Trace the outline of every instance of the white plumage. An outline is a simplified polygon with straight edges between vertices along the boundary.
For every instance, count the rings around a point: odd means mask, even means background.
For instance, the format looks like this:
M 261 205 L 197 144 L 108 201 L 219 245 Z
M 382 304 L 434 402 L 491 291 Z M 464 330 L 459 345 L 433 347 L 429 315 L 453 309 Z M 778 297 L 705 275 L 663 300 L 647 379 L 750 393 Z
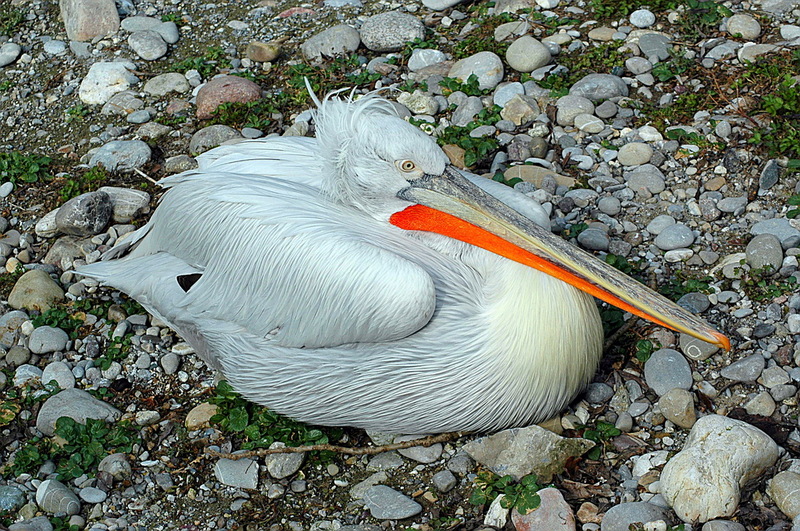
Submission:
M 594 299 L 566 283 L 488 251 L 435 233 L 403 230 L 389 222 L 391 216 L 411 205 L 397 194 L 422 175 L 442 175 L 448 160 L 432 139 L 394 115 L 388 102 L 372 96 L 356 101 L 326 99 L 316 113 L 317 138 L 286 137 L 244 142 L 215 149 L 199 157 L 200 168 L 162 180 L 167 190 L 150 222 L 108 254 L 112 259 L 80 268 L 79 272 L 125 291 L 181 334 L 211 366 L 221 369 L 230 383 L 247 398 L 302 421 L 326 425 L 347 425 L 391 432 L 417 433 L 459 430 L 488 430 L 542 421 L 566 406 L 592 377 L 601 354 L 602 330 Z M 542 225 L 549 222 L 539 204 L 503 185 L 469 175 L 469 180 Z

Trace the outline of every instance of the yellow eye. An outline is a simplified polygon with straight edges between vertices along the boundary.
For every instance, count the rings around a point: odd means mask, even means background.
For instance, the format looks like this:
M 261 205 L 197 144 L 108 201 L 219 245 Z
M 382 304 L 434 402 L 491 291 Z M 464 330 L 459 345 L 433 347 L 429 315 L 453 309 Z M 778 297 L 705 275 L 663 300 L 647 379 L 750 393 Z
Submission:
M 417 165 L 413 161 L 409 160 L 403 160 L 398 162 L 398 166 L 401 171 L 406 172 L 411 172 L 417 170 Z

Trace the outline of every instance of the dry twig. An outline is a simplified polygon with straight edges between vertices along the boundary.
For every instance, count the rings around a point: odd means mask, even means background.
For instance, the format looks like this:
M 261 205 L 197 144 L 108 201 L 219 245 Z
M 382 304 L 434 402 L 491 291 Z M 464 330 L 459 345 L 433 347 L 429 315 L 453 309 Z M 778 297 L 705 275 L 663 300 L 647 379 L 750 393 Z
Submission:
M 389 451 L 415 447 L 428 447 L 434 444 L 452 441 L 464 436 L 467 432 L 449 432 L 419 439 L 371 447 L 349 447 L 327 444 L 323 444 L 267 449 L 265 448 L 237 453 L 236 454 L 219 452 L 212 450 L 207 450 L 207 454 L 213 457 L 235 460 L 252 457 L 259 457 L 272 454 L 283 453 L 302 453 L 312 451 L 330 451 L 350 455 L 373 455 Z

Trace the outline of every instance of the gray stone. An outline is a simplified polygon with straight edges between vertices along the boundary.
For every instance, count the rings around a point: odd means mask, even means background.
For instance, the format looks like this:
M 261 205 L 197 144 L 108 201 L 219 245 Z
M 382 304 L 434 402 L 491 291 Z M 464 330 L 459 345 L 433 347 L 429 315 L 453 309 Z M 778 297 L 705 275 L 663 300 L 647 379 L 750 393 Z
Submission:
M 780 240 L 783 247 L 787 248 L 786 243 L 793 238 L 800 238 L 800 230 L 791 225 L 789 220 L 785 218 L 775 218 L 757 222 L 750 230 L 751 235 L 767 234 L 771 234 L 775 236 Z
M 665 190 L 665 179 L 663 174 L 659 168 L 651 164 L 644 164 L 623 175 L 627 183 L 629 188 L 641 196 L 648 198 Z
M 659 520 L 672 523 L 672 517 L 666 509 L 646 502 L 631 502 L 629 503 L 623 503 L 613 506 L 605 513 L 600 527 L 601 531 L 628 531 L 631 525 L 639 523 L 643 524 Z
M 768 268 L 769 271 L 777 271 L 781 267 L 783 260 L 783 252 L 780 240 L 772 234 L 766 233 L 754 236 L 746 247 L 746 256 L 747 262 L 752 268 L 757 269 Z
M 448 77 L 456 78 L 463 82 L 467 80 L 473 74 L 477 77 L 480 90 L 489 90 L 493 89 L 502 81 L 504 74 L 504 69 L 502 61 L 494 52 L 484 51 L 460 60 L 453 65 L 448 73 Z
M 22 364 L 15 369 L 13 380 L 14 387 L 21 387 L 30 381 L 41 381 L 41 377 L 43 372 L 42 369 L 30 364 Z
M 143 212 L 149 208 L 150 199 L 150 194 L 141 190 L 109 186 L 105 186 L 98 189 L 98 192 L 102 192 L 107 193 L 112 203 L 113 213 L 113 221 L 116 223 L 128 223 Z
M 701 529 L 701 531 L 746 531 L 745 527 L 739 523 L 726 520 L 716 520 L 705 523 Z
M 2 485 L 0 488 L 0 511 L 4 511 L 10 513 L 15 512 L 23 506 L 26 502 L 26 495 L 19 489 L 12 485 Z
M 459 127 L 463 127 L 469 124 L 480 111 L 483 110 L 483 104 L 480 98 L 474 96 L 470 96 L 463 100 L 454 111 L 451 117 L 452 124 Z
M 410 71 L 414 72 L 430 66 L 444 62 L 447 58 L 445 54 L 439 50 L 428 48 L 420 48 L 418 49 L 414 49 L 411 56 L 408 61 L 407 66 Z
M 606 231 L 596 228 L 590 227 L 579 234 L 577 238 L 578 243 L 584 248 L 589 250 L 604 251 L 608 250 L 610 242 L 610 237 Z
M 79 96 L 82 102 L 89 104 L 104 104 L 115 94 L 129 89 L 132 84 L 138 83 L 139 79 L 131 72 L 137 69 L 134 64 L 128 61 L 121 62 L 101 62 L 95 63 L 90 67 L 89 71 L 82 81 L 79 88 Z
M 116 480 L 121 481 L 130 478 L 132 474 L 132 468 L 126 455 L 122 453 L 115 453 L 104 457 L 98 465 L 98 471 L 108 474 Z
M 142 124 L 148 122 L 151 118 L 151 113 L 147 110 L 143 109 L 130 113 L 126 118 L 126 122 L 133 124 Z
M 690 367 L 685 358 L 677 351 L 665 348 L 654 352 L 645 364 L 645 378 L 648 386 L 660 396 L 675 388 L 690 390 L 693 381 Z
M 508 48 L 506 54 L 506 60 L 509 66 L 516 71 L 529 73 L 550 63 L 552 57 L 550 52 L 547 47 L 538 40 L 529 35 L 525 35 L 515 40 Z
M 241 134 L 233 128 L 220 124 L 206 127 L 196 132 L 192 137 L 189 147 L 191 154 L 198 154 L 218 146 L 227 141 L 238 138 L 242 138 Z
M 77 495 L 64 484 L 56 480 L 44 480 L 38 487 L 36 491 L 36 502 L 43 511 L 54 514 L 63 513 L 70 515 L 77 514 L 80 510 L 80 501 Z
M 279 453 L 268 455 L 265 460 L 269 474 L 275 479 L 282 479 L 290 476 L 296 473 L 301 467 L 305 457 L 305 453 Z M 283 442 L 274 442 L 269 448 L 282 448 L 286 446 Z
M 683 428 L 687 429 L 692 427 L 696 420 L 696 415 L 692 395 L 688 390 L 675 388 L 670 390 L 659 399 L 658 404 L 659 408 L 666 419 Z
M 13 524 L 8 527 L 8 531 L 53 531 L 53 526 L 47 516 L 38 516 L 33 518 L 24 520 Z
M 655 15 L 650 10 L 646 9 L 638 9 L 630 14 L 629 17 L 631 24 L 639 28 L 646 28 L 651 26 L 655 23 L 656 19 Z
M 599 210 L 605 214 L 612 216 L 616 216 L 621 210 L 621 204 L 620 200 L 615 197 L 611 196 L 606 196 L 599 199 L 597 205 Z
M 666 227 L 673 225 L 676 223 L 675 219 L 671 216 L 667 215 L 658 215 L 649 222 L 646 227 L 646 230 L 652 234 L 657 235 L 661 233 Z
M 101 113 L 105 115 L 114 114 L 122 116 L 126 116 L 131 113 L 144 107 L 144 101 L 137 96 L 134 92 L 127 90 L 115 94 L 108 99 L 101 109 Z
M 464 0 L 422 0 L 423 5 L 429 9 L 436 11 L 442 11 L 449 8 L 462 2 Z
M 687 226 L 681 223 L 678 223 L 668 226 L 663 229 L 654 240 L 655 245 L 660 249 L 666 251 L 681 248 L 687 248 L 691 246 L 694 241 L 695 237 L 691 229 Z
M 684 355 L 691 359 L 698 361 L 702 361 L 707 359 L 714 354 L 719 351 L 719 346 L 706 342 L 683 333 L 681 332 L 679 342 L 680 348 Z
M 327 57 L 333 57 L 339 55 L 352 53 L 357 49 L 361 42 L 359 32 L 354 28 L 348 25 L 340 24 L 320 32 L 304 42 L 300 47 L 303 54 L 308 60 L 317 60 L 324 56 Z
M 23 309 L 44 312 L 50 309 L 54 303 L 62 301 L 65 295 L 63 290 L 50 277 L 45 271 L 35 269 L 25 273 L 18 279 L 9 296 L 8 302 L 11 307 L 19 310 Z M 0 338 L 5 334 L 0 323 Z M 8 323 L 13 325 L 13 320 Z
M 735 213 L 746 206 L 748 201 L 746 196 L 741 196 L 739 197 L 728 197 L 724 198 L 717 202 L 716 207 L 722 212 L 731 213 Z
M 90 192 L 71 199 L 59 208 L 56 215 L 56 224 L 59 230 L 65 234 L 84 237 L 98 234 L 104 230 L 112 218 L 113 208 L 109 195 L 103 192 Z
M 586 113 L 590 114 L 594 112 L 595 106 L 590 100 L 582 96 L 570 95 L 565 95 L 557 100 L 556 105 L 557 109 L 556 120 L 559 125 L 568 126 L 573 124 L 576 117 L 581 114 Z
M 48 326 L 42 326 L 35 329 L 31 334 L 29 338 L 29 349 L 36 354 L 42 354 L 60 351 L 63 351 L 69 339 L 68 334 L 63 330 Z
M 618 150 L 617 160 L 624 166 L 636 166 L 649 163 L 653 155 L 653 149 L 650 145 L 640 142 L 631 142 L 624 145 Z
M 423 447 L 419 446 L 398 450 L 398 453 L 403 456 L 414 461 L 425 464 L 433 463 L 441 457 L 443 449 L 442 445 L 438 443 L 427 447 Z M 394 442 L 403 442 L 421 438 L 421 435 L 405 435 L 394 438 Z
M 753 382 L 757 380 L 761 374 L 765 366 L 765 360 L 761 354 L 753 354 L 735 362 L 723 368 L 720 372 L 721 376 L 730 380 L 745 382 Z
M 0 316 L 0 348 L 9 349 L 18 343 L 17 341 L 20 336 L 20 327 L 29 317 L 24 311 L 11 311 Z M 45 275 L 50 282 L 53 282 L 45 272 Z M 63 297 L 63 291 L 61 291 L 61 297 Z
M 61 16 L 69 39 L 75 41 L 90 41 L 96 37 L 102 37 L 116 32 L 121 24 L 114 0 L 60 0 L 59 5 Z
M 777 444 L 764 432 L 744 422 L 717 415 L 709 415 L 698 420 L 692 429 L 683 449 L 666 464 L 661 475 L 661 493 L 682 520 L 695 523 L 733 515 L 738 507 L 741 487 L 758 477 L 777 461 L 779 450 Z
M 621 96 L 628 96 L 628 87 L 623 80 L 616 76 L 608 74 L 590 74 L 585 76 L 571 87 L 569 93 L 572 95 L 582 96 L 594 102 Z
M 457 485 L 457 480 L 454 474 L 448 470 L 442 470 L 434 475 L 432 478 L 432 482 L 434 486 L 438 491 L 446 493 L 453 489 Z
M 415 16 L 397 11 L 390 11 L 371 16 L 364 21 L 360 30 L 361 41 L 369 50 L 377 52 L 385 52 L 398 51 L 408 42 L 417 39 L 423 39 L 425 35 L 425 29 L 423 23 Z
M 183 74 L 172 72 L 156 76 L 148 80 L 143 87 L 143 91 L 153 96 L 163 96 L 171 92 L 182 93 L 187 92 L 190 88 L 189 82 Z
M 398 468 L 404 464 L 403 460 L 398 453 L 394 451 L 380 453 L 371 459 L 367 465 L 367 470 L 374 471 L 389 470 Z
M 141 58 L 145 60 L 152 61 L 156 60 L 164 56 L 167 52 L 168 47 L 162 36 L 158 32 L 150 30 L 143 30 L 131 34 L 128 39 L 128 43 L 132 50 Z
M 110 171 L 123 171 L 141 167 L 149 161 L 152 155 L 152 152 L 148 144 L 140 140 L 118 140 L 109 142 L 100 147 L 92 156 L 89 163 L 90 166 L 102 165 L 106 169 Z
M 66 363 L 59 361 L 53 361 L 46 366 L 42 374 L 42 382 L 46 384 L 52 381 L 56 382 L 60 389 L 69 389 L 75 387 L 75 376 Z M 62 348 L 57 350 L 63 350 L 63 346 Z
M 695 292 L 684 294 L 677 302 L 677 304 L 695 314 L 699 314 L 707 310 L 710 306 L 710 302 L 706 294 Z
M 21 45 L 15 43 L 9 42 L 5 42 L 0 48 L 0 67 L 4 67 L 11 64 L 17 60 L 22 51 Z
M 474 459 L 500 476 L 510 475 L 517 480 L 534 472 L 542 483 L 549 483 L 554 475 L 561 472 L 567 460 L 581 455 L 593 447 L 594 443 L 585 439 L 573 438 L 567 439 L 536 425 L 527 427 L 505 430 L 492 435 L 479 438 L 464 445 L 463 449 Z
M 79 496 L 83 501 L 87 503 L 96 504 L 101 503 L 107 499 L 107 494 L 103 491 L 97 488 L 93 487 L 84 487 L 79 492 Z
M 670 41 L 668 37 L 664 35 L 655 33 L 647 33 L 640 36 L 638 44 L 643 55 L 649 59 L 654 59 L 661 61 L 668 59 L 670 56 L 669 51 L 671 47 Z
M 130 16 L 123 19 L 120 24 L 121 29 L 131 33 L 148 30 L 153 30 L 161 24 L 162 24 L 161 20 L 157 18 L 146 16 Z
M 613 389 L 608 384 L 597 382 L 593 382 L 588 385 L 585 394 L 586 400 L 591 404 L 604 404 L 610 400 L 614 393 Z
M 744 404 L 745 411 L 750 415 L 769 417 L 774 413 L 776 406 L 775 402 L 770 393 L 766 391 L 759 392 Z
M 85 391 L 78 389 L 66 389 L 47 399 L 41 408 L 36 420 L 36 428 L 48 437 L 53 435 L 57 418 L 66 416 L 84 425 L 88 418 L 104 420 L 108 422 L 116 421 L 121 416 L 121 412 L 112 406 L 95 398 Z
M 769 190 L 778 182 L 780 175 L 780 167 L 776 159 L 770 159 L 765 165 L 760 174 L 759 183 L 759 190 Z
M 735 14 L 728 18 L 726 25 L 726 28 L 729 34 L 733 36 L 739 36 L 743 39 L 750 41 L 756 40 L 761 35 L 761 27 L 758 21 L 750 15 L 746 14 Z
M 363 498 L 365 506 L 370 512 L 373 517 L 382 520 L 398 520 L 407 518 L 419 514 L 422 510 L 422 506 L 407 496 L 385 485 L 375 485 L 367 490 Z
M 795 519 L 800 513 L 800 498 L 797 493 L 800 492 L 800 473 L 788 470 L 778 473 L 769 483 L 767 489 L 767 493 L 772 499 L 783 513 L 791 519 Z
M 226 459 L 224 458 L 217 461 L 214 467 L 214 473 L 217 480 L 222 484 L 240 488 L 251 489 L 256 489 L 258 486 L 258 464 L 251 459 L 247 458 L 236 460 Z

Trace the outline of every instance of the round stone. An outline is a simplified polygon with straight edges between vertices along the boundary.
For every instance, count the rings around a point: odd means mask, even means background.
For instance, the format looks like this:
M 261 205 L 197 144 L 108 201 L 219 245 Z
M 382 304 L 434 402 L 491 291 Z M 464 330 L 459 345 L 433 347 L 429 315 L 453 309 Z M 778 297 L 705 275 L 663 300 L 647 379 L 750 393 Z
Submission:
M 653 148 L 647 144 L 639 142 L 632 142 L 622 146 L 619 150 L 617 157 L 617 160 L 624 166 L 636 166 L 649 163 L 653 155 Z
M 167 44 L 158 32 L 150 30 L 143 30 L 131 34 L 128 39 L 128 44 L 138 56 L 145 60 L 152 61 L 163 57 L 167 52 Z
M 666 226 L 655 239 L 654 244 L 660 249 L 666 251 L 681 248 L 687 248 L 694 242 L 695 236 L 691 229 L 687 226 L 681 223 Z
M 746 248 L 746 259 L 748 264 L 755 269 L 762 269 L 766 268 L 770 271 L 777 271 L 781 267 L 783 260 L 783 252 L 780 241 L 777 237 L 772 234 L 765 233 L 754 236 L 748 244 Z
M 391 11 L 374 15 L 365 20 L 361 27 L 360 34 L 361 41 L 369 50 L 377 52 L 385 52 L 398 51 L 408 42 L 425 38 L 425 25 L 415 16 L 397 11 Z
M 548 64 L 552 59 L 551 53 L 546 46 L 536 39 L 528 35 L 524 35 L 513 42 L 509 47 L 506 53 L 506 61 L 510 67 L 519 72 L 531 72 Z
M 647 9 L 638 9 L 630 14 L 629 19 L 631 24 L 639 28 L 646 28 L 651 26 L 655 23 L 656 19 L 655 15 Z
M 48 326 L 43 326 L 35 329 L 29 338 L 29 347 L 30 351 L 36 354 L 41 354 L 60 351 L 63 351 L 69 339 L 67 333 L 61 329 Z
M 140 140 L 115 140 L 105 144 L 95 151 L 90 158 L 89 165 L 92 166 L 102 165 L 106 170 L 113 171 L 123 171 L 130 170 L 141 167 L 149 161 L 152 155 L 152 151 L 148 144 Z
M 361 38 L 358 31 L 354 28 L 348 25 L 341 24 L 334 26 L 319 33 L 306 40 L 301 46 L 301 51 L 306 58 L 310 60 L 317 60 L 324 56 L 330 57 L 354 52 L 361 43 Z
M 152 78 L 145 83 L 143 90 L 147 93 L 153 96 L 163 96 L 171 92 L 182 93 L 187 92 L 190 88 L 189 83 L 184 75 L 174 72 L 159 75 Z
M 735 36 L 740 35 L 744 40 L 752 41 L 758 38 L 761 33 L 761 27 L 758 21 L 750 15 L 746 14 L 735 14 L 728 19 L 726 27 L 727 30 L 730 35 Z
M 480 90 L 489 90 L 493 89 L 502 81 L 504 74 L 504 69 L 502 61 L 498 55 L 488 51 L 484 51 L 460 60 L 453 65 L 448 73 L 448 77 L 456 78 L 464 82 L 473 74 L 477 77 Z
M 690 389 L 693 382 L 692 378 L 691 369 L 687 361 L 679 352 L 672 349 L 660 349 L 652 354 L 645 364 L 645 378 L 648 386 L 660 396 L 662 396 L 672 389 L 677 388 L 686 390 Z
M 90 192 L 71 199 L 59 208 L 56 215 L 56 224 L 61 233 L 77 236 L 91 236 L 99 233 L 105 229 L 113 215 L 113 208 L 109 195 L 103 192 Z
M 221 76 L 208 81 L 198 92 L 196 98 L 196 114 L 199 119 L 210 119 L 218 107 L 224 103 L 247 103 L 261 99 L 261 87 L 252 81 L 238 76 Z

